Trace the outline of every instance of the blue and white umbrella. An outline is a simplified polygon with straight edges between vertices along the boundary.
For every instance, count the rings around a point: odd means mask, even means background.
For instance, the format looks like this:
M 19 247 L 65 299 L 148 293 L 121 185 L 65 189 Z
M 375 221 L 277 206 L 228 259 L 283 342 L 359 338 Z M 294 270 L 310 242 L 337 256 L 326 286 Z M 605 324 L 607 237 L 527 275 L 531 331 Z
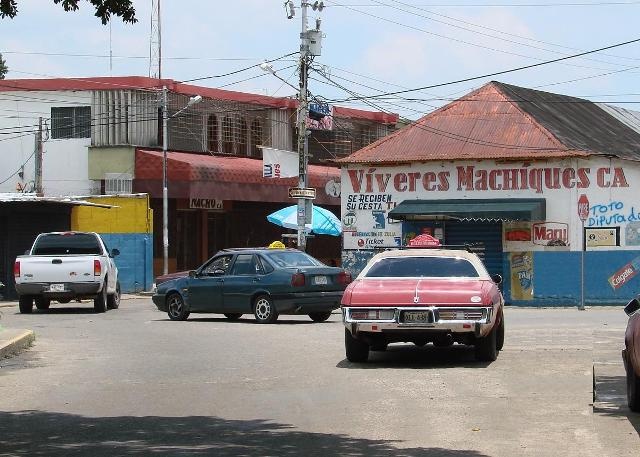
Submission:
M 318 206 L 312 205 L 312 223 L 305 226 L 308 231 L 312 231 L 316 234 L 322 234 L 334 236 L 339 236 L 342 231 L 342 226 L 340 220 L 331 212 Z M 298 229 L 297 218 L 297 205 L 292 205 L 277 211 L 267 216 L 268 221 L 280 226 L 287 228 L 294 229 Z

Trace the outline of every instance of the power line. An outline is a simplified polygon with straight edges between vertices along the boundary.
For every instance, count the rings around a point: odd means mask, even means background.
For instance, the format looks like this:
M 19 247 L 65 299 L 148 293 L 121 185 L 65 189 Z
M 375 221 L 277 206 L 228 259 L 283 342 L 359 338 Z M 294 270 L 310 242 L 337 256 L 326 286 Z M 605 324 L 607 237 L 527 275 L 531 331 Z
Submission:
M 599 52 L 605 50 L 623 46 L 638 42 L 640 42 L 640 38 L 627 41 L 572 55 L 514 68 L 510 69 L 462 79 L 411 89 L 391 92 L 384 94 L 375 95 L 364 97 L 370 99 L 375 99 L 385 96 L 402 94 L 440 87 L 487 78 L 504 74 L 515 72 L 546 65 L 582 56 Z M 348 101 L 351 99 L 346 99 L 343 101 Z

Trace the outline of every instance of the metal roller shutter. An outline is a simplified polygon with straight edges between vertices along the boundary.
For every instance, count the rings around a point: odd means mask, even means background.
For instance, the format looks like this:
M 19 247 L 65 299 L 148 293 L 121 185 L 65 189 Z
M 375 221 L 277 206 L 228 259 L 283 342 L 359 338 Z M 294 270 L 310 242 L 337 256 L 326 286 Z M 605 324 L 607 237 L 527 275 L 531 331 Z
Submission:
M 447 222 L 445 228 L 445 244 L 450 245 L 462 245 L 468 243 L 478 243 L 479 245 L 472 248 L 483 260 L 487 269 L 490 274 L 499 274 L 504 276 L 502 260 L 502 227 L 501 222 L 461 221 Z

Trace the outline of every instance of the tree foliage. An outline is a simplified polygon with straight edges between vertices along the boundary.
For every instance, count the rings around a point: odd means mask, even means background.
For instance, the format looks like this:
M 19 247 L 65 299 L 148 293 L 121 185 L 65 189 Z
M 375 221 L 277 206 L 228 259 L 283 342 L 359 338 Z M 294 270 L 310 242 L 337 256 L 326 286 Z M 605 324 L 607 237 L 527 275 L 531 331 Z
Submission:
M 117 16 L 122 18 L 123 22 L 136 23 L 135 10 L 132 4 L 132 0 L 86 0 L 93 5 L 96 11 L 95 16 L 99 18 L 103 24 L 107 24 L 112 16 Z M 18 14 L 17 0 L 0 0 L 0 17 L 4 18 L 6 17 L 13 18 Z M 55 4 L 61 4 L 65 11 L 77 11 L 79 8 L 78 4 L 80 0 L 53 0 Z
M 0 52 L 0 80 L 5 79 L 5 76 L 8 71 L 8 66 L 7 68 L 6 61 L 2 58 L 2 54 Z

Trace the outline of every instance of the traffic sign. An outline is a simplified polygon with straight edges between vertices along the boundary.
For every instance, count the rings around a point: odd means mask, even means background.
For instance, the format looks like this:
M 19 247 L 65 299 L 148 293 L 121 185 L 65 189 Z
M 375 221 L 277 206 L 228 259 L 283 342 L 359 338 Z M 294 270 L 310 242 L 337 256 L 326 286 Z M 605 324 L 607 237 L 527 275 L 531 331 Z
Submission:
M 288 188 L 288 194 L 289 198 L 313 199 L 317 198 L 316 197 L 316 188 Z
M 590 210 L 590 206 L 588 198 L 585 194 L 581 194 L 578 200 L 578 215 L 581 220 L 584 221 L 588 218 L 589 210 Z

